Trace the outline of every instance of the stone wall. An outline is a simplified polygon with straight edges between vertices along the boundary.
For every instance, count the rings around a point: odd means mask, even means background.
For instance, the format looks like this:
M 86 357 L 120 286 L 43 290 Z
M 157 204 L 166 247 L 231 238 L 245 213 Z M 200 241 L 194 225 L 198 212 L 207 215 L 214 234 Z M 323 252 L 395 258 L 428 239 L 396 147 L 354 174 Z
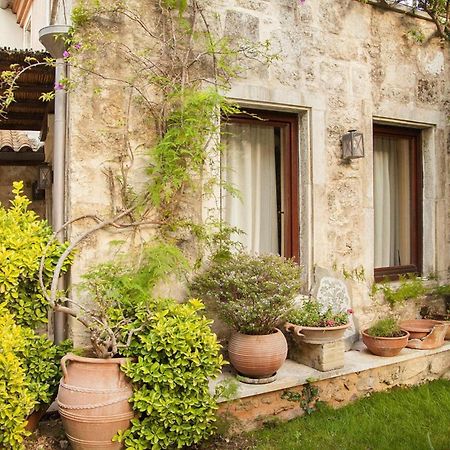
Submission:
M 345 280 L 349 288 L 357 325 L 363 327 L 388 310 L 385 304 L 370 297 L 368 293 L 373 282 L 373 239 L 373 162 L 372 135 L 373 123 L 419 127 L 422 131 L 424 178 L 423 224 L 423 274 L 436 273 L 444 280 L 448 277 L 449 253 L 447 234 L 449 199 L 445 170 L 448 163 L 448 96 L 450 73 L 448 49 L 433 37 L 434 25 L 428 21 L 381 9 L 352 0 L 337 2 L 323 0 L 318 2 L 256 1 L 237 0 L 221 4 L 223 30 L 249 30 L 249 39 L 269 40 L 281 57 L 268 69 L 248 73 L 234 84 L 230 95 L 243 105 L 298 112 L 302 122 L 308 122 L 300 154 L 304 161 L 300 175 L 302 228 L 301 237 L 302 261 L 310 275 L 309 284 L 317 284 L 317 274 L 332 275 Z M 366 157 L 347 164 L 341 160 L 340 137 L 351 127 L 363 131 Z M 408 39 L 408 31 L 419 27 L 427 37 L 422 46 Z M 412 303 L 397 311 L 405 317 L 415 317 L 420 306 Z M 343 274 L 357 268 L 364 268 L 365 281 L 348 278 Z
M 416 358 L 392 364 L 313 382 L 319 391 L 317 399 L 326 403 L 334 408 L 338 408 L 374 392 L 386 391 L 396 386 L 409 386 L 444 377 L 450 378 L 450 365 L 449 350 L 440 353 Z M 298 402 L 294 402 L 282 398 L 284 390 L 275 391 L 222 403 L 219 407 L 219 414 L 230 427 L 230 433 L 237 433 L 262 427 L 265 423 L 269 423 L 275 420 L 289 420 L 304 414 Z M 305 386 L 301 385 L 286 390 L 290 392 L 301 392 Z
M 385 305 L 375 302 L 368 294 L 373 281 L 373 181 L 372 136 L 373 123 L 401 124 L 422 129 L 424 161 L 424 273 L 434 272 L 445 278 L 450 264 L 448 174 L 445 170 L 449 162 L 448 94 L 449 66 L 448 49 L 433 37 L 434 25 L 429 21 L 383 10 L 354 0 L 308 0 L 303 4 L 293 0 L 215 0 L 210 6 L 219 35 L 238 33 L 253 41 L 269 40 L 279 59 L 270 67 L 257 66 L 233 83 L 229 96 L 245 106 L 299 113 L 300 124 L 300 179 L 301 254 L 309 288 L 315 283 L 318 270 L 344 279 L 348 285 L 358 328 L 364 326 L 385 310 Z M 124 146 L 124 125 L 131 107 L 129 127 L 134 148 L 150 146 L 154 130 L 143 119 L 136 104 L 130 106 L 127 88 L 111 80 L 87 78 L 70 94 L 68 152 L 68 214 L 71 218 L 88 213 L 107 215 L 114 211 L 110 185 L 104 173 L 108 170 L 118 171 L 117 158 Z M 74 283 L 93 262 L 114 258 L 115 252 L 107 241 L 125 238 L 121 233 L 99 233 L 85 242 L 79 252 L 71 274 Z M 351 163 L 341 162 L 340 137 L 351 127 L 364 132 L 366 157 Z M 130 29 L 121 19 L 105 22 L 108 32 L 119 34 L 124 44 L 139 48 L 146 45 L 138 28 Z M 100 48 L 96 64 L 106 78 L 117 78 L 127 67 L 118 66 L 114 48 Z M 364 268 L 365 277 L 363 282 L 344 278 L 342 269 Z M 408 38 L 408 29 L 422 28 L 427 38 L 421 46 Z M 132 171 L 134 183 L 138 186 L 143 174 L 139 158 L 134 163 Z M 74 224 L 68 235 L 74 236 L 91 226 L 89 221 Z M 152 11 L 132 2 L 150 23 Z M 418 310 L 410 305 L 406 316 L 415 316 Z M 73 331 L 76 340 L 80 331 Z

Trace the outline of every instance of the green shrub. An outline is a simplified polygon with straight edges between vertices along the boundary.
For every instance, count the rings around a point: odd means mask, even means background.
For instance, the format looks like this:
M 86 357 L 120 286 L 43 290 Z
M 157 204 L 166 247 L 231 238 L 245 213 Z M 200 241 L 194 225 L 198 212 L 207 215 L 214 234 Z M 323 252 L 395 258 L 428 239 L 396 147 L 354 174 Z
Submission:
M 50 403 L 55 399 L 62 374 L 60 364 L 60 359 L 72 349 L 72 343 L 68 340 L 56 345 L 44 335 L 39 335 L 29 328 L 22 327 L 22 334 L 25 340 L 25 348 L 19 348 L 15 355 L 20 359 L 21 364 L 25 371 L 25 378 L 28 388 L 32 394 L 36 402 L 36 407 Z
M 409 275 L 400 276 L 399 279 L 400 284 L 392 286 L 389 282 L 382 283 L 381 285 L 375 285 L 372 292 L 380 291 L 382 292 L 386 301 L 393 307 L 398 304 L 400 304 L 409 299 L 415 299 L 421 296 L 425 295 L 429 292 L 421 278 L 417 277 L 413 274 L 407 274 Z
M 210 321 L 198 313 L 204 307 L 199 300 L 192 300 L 182 305 L 170 300 L 160 300 L 155 302 L 151 301 L 136 308 L 134 315 L 122 331 L 121 341 L 125 343 L 131 335 L 130 345 L 123 349 L 123 355 L 133 359 L 122 369 L 133 383 L 134 393 L 131 400 L 133 408 L 137 413 L 130 429 L 119 433 L 117 439 L 124 442 L 127 449 L 137 450 L 179 448 L 195 444 L 210 436 L 214 430 L 216 401 L 209 391 L 209 378 L 219 375 L 223 361 L 215 334 L 210 329 Z
M 311 298 L 306 301 L 298 308 L 289 313 L 287 320 L 296 325 L 312 327 L 333 327 L 347 324 L 349 321 L 349 316 L 352 312 L 351 308 L 350 310 L 334 312 L 330 306 L 326 310 L 322 310 L 322 305 L 315 299 Z
M 0 448 L 8 448 L 17 449 L 22 448 L 22 439 L 28 434 L 25 430 L 26 420 L 33 410 L 41 405 L 50 403 L 55 397 L 61 375 L 59 360 L 71 347 L 71 343 L 66 341 L 58 346 L 54 345 L 46 336 L 37 335 L 33 330 L 16 324 L 13 317 L 3 302 L 0 306 Z
M 302 285 L 300 278 L 300 268 L 295 262 L 276 255 L 253 256 L 241 253 L 223 260 L 213 261 L 209 269 L 195 278 L 191 285 L 191 291 L 194 296 L 215 302 L 220 316 L 223 320 L 237 331 L 247 334 L 259 335 L 271 333 L 275 327 L 283 321 L 293 306 L 295 297 L 299 292 Z
M 46 249 L 48 243 L 52 236 L 52 231 L 46 221 L 42 220 L 32 211 L 27 209 L 31 202 L 23 194 L 23 181 L 13 183 L 13 192 L 15 196 L 9 209 L 0 204 L 0 294 L 10 312 L 14 315 L 16 323 L 33 328 L 47 321 L 48 303 L 41 291 L 38 277 L 41 258 L 45 251 L 47 256 L 43 272 L 43 278 L 45 286 L 49 286 L 56 263 L 59 257 L 67 246 L 54 240 Z M 71 258 L 67 258 L 62 272 L 67 270 L 71 262 Z
M 398 324 L 395 319 L 391 318 L 387 318 L 379 320 L 367 330 L 367 334 L 374 337 L 399 337 L 405 334 L 400 328 Z
M 21 360 L 17 356 L 17 351 L 23 351 L 26 345 L 25 339 L 23 335 L 21 327 L 15 324 L 11 315 L 7 313 L 4 304 L 0 304 L 0 309 L 0 448 L 12 449 L 17 450 L 23 448 L 23 438 L 29 434 L 25 429 L 26 423 L 26 418 L 33 408 L 35 404 L 35 399 L 32 393 L 28 388 L 26 378 L 25 370 L 21 364 Z

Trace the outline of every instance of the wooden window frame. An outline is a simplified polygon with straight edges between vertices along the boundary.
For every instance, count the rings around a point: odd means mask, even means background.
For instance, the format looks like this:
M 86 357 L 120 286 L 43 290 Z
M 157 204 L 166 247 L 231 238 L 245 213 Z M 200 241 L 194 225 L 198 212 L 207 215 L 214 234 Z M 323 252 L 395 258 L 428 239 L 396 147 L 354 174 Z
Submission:
M 283 130 L 282 135 L 284 139 L 283 145 L 282 162 L 285 180 L 282 187 L 284 196 L 284 230 L 284 239 L 282 243 L 283 247 L 284 256 L 299 261 L 299 237 L 300 233 L 299 228 L 299 168 L 298 137 L 299 127 L 297 114 L 262 110 L 245 109 L 244 113 L 228 116 L 222 119 L 225 122 L 243 124 L 260 124 L 276 127 Z
M 374 125 L 373 132 L 373 136 L 392 137 L 405 138 L 409 140 L 410 174 L 410 217 L 411 263 L 407 265 L 403 265 L 387 267 L 376 267 L 374 270 L 375 281 L 381 281 L 385 279 L 394 280 L 398 279 L 400 275 L 411 273 L 418 275 L 422 274 L 422 254 L 423 230 L 422 226 L 423 176 L 422 162 L 421 139 L 421 131 L 417 129 L 380 125 Z M 374 186 L 376 181 L 374 176 Z

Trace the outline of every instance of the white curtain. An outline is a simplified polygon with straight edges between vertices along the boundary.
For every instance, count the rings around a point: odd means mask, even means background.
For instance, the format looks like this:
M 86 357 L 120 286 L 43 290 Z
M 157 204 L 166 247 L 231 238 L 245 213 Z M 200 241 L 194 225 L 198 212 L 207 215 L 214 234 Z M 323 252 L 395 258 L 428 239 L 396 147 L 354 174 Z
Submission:
M 387 267 L 410 264 L 410 188 L 409 165 L 409 143 L 407 139 L 403 139 L 387 137 L 374 137 L 374 198 L 375 220 L 375 267 Z
M 230 225 L 236 227 L 243 231 L 237 238 L 249 252 L 257 254 L 270 253 L 278 253 L 277 207 L 276 190 L 275 147 L 274 128 L 269 126 L 244 124 L 227 124 L 225 135 L 225 147 L 222 157 L 222 178 L 239 192 L 239 197 L 234 197 L 228 193 L 224 193 L 222 217 Z

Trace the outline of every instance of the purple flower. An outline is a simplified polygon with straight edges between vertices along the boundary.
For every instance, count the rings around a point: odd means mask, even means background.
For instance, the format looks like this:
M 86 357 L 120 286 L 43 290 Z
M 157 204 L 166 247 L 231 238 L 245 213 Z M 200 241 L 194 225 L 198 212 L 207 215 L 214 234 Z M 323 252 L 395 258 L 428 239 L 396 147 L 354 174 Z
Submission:
M 63 57 L 66 58 L 70 57 L 70 54 L 66 49 L 63 53 Z
M 302 5 L 304 4 L 306 0 L 299 0 L 299 4 Z
M 54 87 L 55 91 L 62 90 L 64 89 L 64 85 L 63 84 L 59 82 L 55 82 L 54 85 Z
M 72 46 L 77 50 L 78 50 L 82 47 L 81 43 L 77 43 Z

